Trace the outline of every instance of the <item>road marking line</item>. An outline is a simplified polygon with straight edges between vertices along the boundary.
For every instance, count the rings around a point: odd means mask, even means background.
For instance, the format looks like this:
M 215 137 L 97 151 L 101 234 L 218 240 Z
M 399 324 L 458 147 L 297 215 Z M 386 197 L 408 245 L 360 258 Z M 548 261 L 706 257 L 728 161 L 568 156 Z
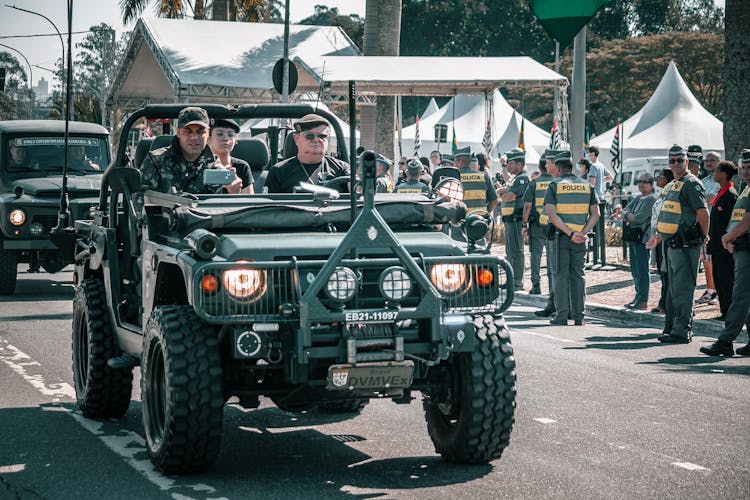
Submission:
M 514 331 L 514 334 L 517 334 L 521 332 L 531 335 L 533 335 L 562 342 L 569 343 L 575 343 L 575 340 L 566 339 L 551 335 L 533 331 L 529 330 L 520 330 L 518 331 Z
M 191 490 L 197 494 L 216 493 L 216 488 L 203 483 L 186 484 L 165 476 L 154 469 L 153 465 L 149 459 L 137 459 L 136 456 L 147 456 L 144 438 L 132 431 L 123 429 L 107 434 L 103 429 L 105 422 L 88 419 L 79 412 L 71 410 L 62 406 L 57 406 L 60 410 L 70 415 L 85 429 L 95 436 L 109 449 L 122 459 L 136 471 L 161 490 Z M 55 402 L 76 400 L 75 389 L 65 382 L 47 383 L 41 374 L 29 373 L 31 367 L 41 368 L 41 364 L 0 337 L 0 360 L 8 366 L 42 394 L 54 398 Z M 178 492 L 172 492 L 172 498 L 188 499 L 192 498 Z M 18 471 L 5 471 L 0 468 L 0 473 Z
M 547 418 L 533 418 L 533 420 L 539 422 L 543 424 L 547 424 L 556 423 L 556 420 L 551 419 Z
M 710 470 L 706 468 L 699 465 L 688 462 L 673 462 L 672 464 L 678 467 L 680 467 L 686 469 L 690 471 L 703 470 Z
M 13 465 L 0 466 L 0 474 L 4 474 L 15 473 L 21 472 L 25 470 L 26 466 L 25 464 L 11 464 Z

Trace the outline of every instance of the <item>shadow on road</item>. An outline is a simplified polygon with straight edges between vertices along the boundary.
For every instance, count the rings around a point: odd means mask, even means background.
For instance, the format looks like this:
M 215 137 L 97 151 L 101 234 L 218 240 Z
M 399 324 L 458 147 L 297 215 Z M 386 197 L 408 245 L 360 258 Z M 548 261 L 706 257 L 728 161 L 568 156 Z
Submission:
M 676 357 L 662 358 L 655 361 L 647 361 L 639 363 L 645 365 L 665 365 L 663 370 L 674 372 L 715 373 L 720 373 L 750 376 L 750 366 L 746 365 L 726 364 L 741 359 L 737 357 L 730 358 L 700 355 L 702 356 Z

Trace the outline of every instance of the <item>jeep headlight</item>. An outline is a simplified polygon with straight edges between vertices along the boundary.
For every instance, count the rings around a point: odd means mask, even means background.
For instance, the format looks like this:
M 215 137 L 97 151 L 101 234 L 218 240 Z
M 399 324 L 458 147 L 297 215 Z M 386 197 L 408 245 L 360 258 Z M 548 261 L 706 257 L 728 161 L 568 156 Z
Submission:
M 412 281 L 410 277 L 403 268 L 397 266 L 393 266 L 384 270 L 381 274 L 379 283 L 381 292 L 389 301 L 400 301 L 406 298 L 412 290 Z
M 332 299 L 338 302 L 348 302 L 354 295 L 358 286 L 358 280 L 355 272 L 351 269 L 344 267 L 337 267 L 331 275 L 326 285 L 325 290 L 328 296 Z
M 229 269 L 224 271 L 222 277 L 223 286 L 229 295 L 237 299 L 245 301 L 255 301 L 265 293 L 267 285 L 266 274 L 265 270 L 256 269 L 251 267 L 241 267 Z
M 26 215 L 24 211 L 20 209 L 14 209 L 8 214 L 9 222 L 14 226 L 19 226 L 23 225 L 26 220 Z
M 467 285 L 467 269 L 465 265 L 461 264 L 435 264 L 430 271 L 430 279 L 434 286 L 442 293 L 456 293 Z

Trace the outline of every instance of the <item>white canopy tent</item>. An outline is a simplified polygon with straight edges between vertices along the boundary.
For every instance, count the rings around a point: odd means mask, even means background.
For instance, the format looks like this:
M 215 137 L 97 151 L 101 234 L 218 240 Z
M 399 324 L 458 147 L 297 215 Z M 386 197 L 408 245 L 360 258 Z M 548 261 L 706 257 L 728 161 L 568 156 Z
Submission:
M 109 94 L 109 106 L 129 110 L 151 103 L 200 102 L 231 104 L 278 101 L 278 94 L 273 90 L 272 75 L 273 66 L 283 55 L 284 24 L 248 23 L 182 19 L 140 18 L 137 23 Z M 323 58 L 330 56 L 357 56 L 361 53 L 340 27 L 324 26 L 290 25 L 289 50 L 290 58 L 298 58 L 315 67 L 324 67 Z M 301 95 L 302 99 L 314 99 L 315 95 Z
M 487 124 L 485 95 L 457 95 L 437 111 L 420 121 L 420 153 L 425 155 L 434 149 L 439 149 L 443 152 L 450 152 L 454 127 L 459 147 L 469 146 L 475 153 L 484 152 L 482 144 Z M 493 145 L 491 154 L 496 157 L 517 146 L 522 120 L 524 131 L 524 142 L 526 149 L 526 163 L 531 166 L 538 164 L 540 156 L 549 145 L 550 135 L 515 111 L 498 90 L 491 93 L 493 116 L 491 120 Z M 416 128 L 415 124 L 402 129 L 402 149 L 408 153 L 413 153 Z M 448 143 L 438 146 L 434 141 L 434 126 L 439 123 L 448 124 Z
M 701 145 L 704 151 L 711 150 L 718 151 L 723 155 L 724 150 L 723 135 L 723 124 L 700 104 L 682 78 L 674 62 L 670 62 L 666 71 L 655 91 L 644 107 L 623 123 L 621 127 L 620 140 L 623 150 L 623 159 L 659 156 L 666 156 L 670 145 L 677 144 L 686 147 L 693 144 Z M 600 148 L 600 159 L 606 166 L 611 164 L 610 149 L 615 133 L 615 127 L 592 139 L 590 143 Z
M 420 121 L 424 120 L 431 115 L 435 113 L 439 110 L 439 108 L 434 98 L 435 97 L 431 98 L 429 103 L 425 110 L 420 117 Z

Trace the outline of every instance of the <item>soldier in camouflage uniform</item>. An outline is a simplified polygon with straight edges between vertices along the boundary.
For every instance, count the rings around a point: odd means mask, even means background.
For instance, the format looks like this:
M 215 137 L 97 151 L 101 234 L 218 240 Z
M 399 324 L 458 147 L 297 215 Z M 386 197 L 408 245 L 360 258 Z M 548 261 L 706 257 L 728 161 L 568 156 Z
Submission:
M 225 186 L 206 186 L 203 181 L 203 170 L 217 168 L 214 162 L 214 156 L 207 144 L 209 136 L 209 119 L 206 111 L 198 107 L 186 107 L 179 113 L 176 134 L 171 146 L 149 152 L 140 167 L 143 189 L 173 194 L 184 192 L 199 194 L 220 193 Z M 242 182 L 236 177 L 235 182 Z

